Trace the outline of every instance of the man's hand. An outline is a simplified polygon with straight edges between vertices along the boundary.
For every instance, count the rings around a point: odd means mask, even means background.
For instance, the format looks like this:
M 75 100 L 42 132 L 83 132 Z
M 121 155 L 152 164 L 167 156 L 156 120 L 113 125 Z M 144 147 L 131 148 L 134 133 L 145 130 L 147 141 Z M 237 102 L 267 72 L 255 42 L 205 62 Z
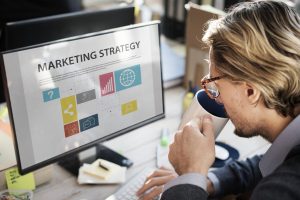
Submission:
M 144 185 L 138 190 L 136 194 L 139 198 L 141 200 L 151 200 L 156 197 L 160 195 L 162 193 L 164 185 L 168 182 L 174 179 L 178 176 L 174 170 L 169 169 L 162 167 L 153 172 L 145 181 Z M 207 179 L 207 191 L 210 196 L 214 191 L 213 185 L 209 179 Z
M 147 178 L 144 184 L 138 191 L 136 195 L 140 198 L 138 199 L 146 200 L 150 200 L 154 198 L 162 193 L 163 187 L 166 183 L 172 180 L 178 176 L 173 170 L 171 170 L 161 167 L 161 168 L 156 170 L 148 177 Z
M 173 166 L 178 175 L 192 172 L 199 173 L 206 175 L 210 166 L 213 164 L 215 158 L 214 135 L 214 130 L 211 117 L 207 115 L 199 118 L 193 119 L 184 126 L 182 130 L 177 131 L 175 136 L 174 141 L 170 146 L 169 156 L 169 160 Z

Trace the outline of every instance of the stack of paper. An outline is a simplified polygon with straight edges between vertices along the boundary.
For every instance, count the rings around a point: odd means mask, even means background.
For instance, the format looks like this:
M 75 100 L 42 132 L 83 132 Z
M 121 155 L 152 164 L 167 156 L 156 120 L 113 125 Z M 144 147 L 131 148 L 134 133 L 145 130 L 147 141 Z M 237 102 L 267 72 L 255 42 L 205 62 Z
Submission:
M 97 160 L 91 164 L 84 164 L 79 170 L 78 183 L 81 184 L 106 184 L 121 183 L 125 182 L 126 176 L 126 167 L 122 167 L 111 162 L 101 159 Z M 99 164 L 100 162 L 103 167 L 102 166 L 101 168 Z

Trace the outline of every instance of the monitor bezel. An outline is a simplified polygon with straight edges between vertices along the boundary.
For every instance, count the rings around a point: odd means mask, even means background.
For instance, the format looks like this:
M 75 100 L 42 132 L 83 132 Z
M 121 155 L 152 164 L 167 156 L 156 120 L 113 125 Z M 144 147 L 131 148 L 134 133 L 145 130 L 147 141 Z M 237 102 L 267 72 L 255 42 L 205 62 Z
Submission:
M 29 26 L 33 26 L 35 29 L 46 26 L 48 23 L 51 26 L 55 26 L 67 23 L 67 27 L 69 26 L 70 30 L 63 34 L 59 33 L 54 36 L 51 33 L 51 39 L 47 41 L 36 41 L 36 39 L 27 41 L 25 42 L 26 46 L 30 46 L 47 42 L 76 36 L 94 32 L 98 32 L 118 27 L 113 27 L 107 28 L 100 30 L 86 32 L 88 31 L 84 30 L 91 27 L 89 23 L 84 29 L 78 29 L 83 33 L 77 34 L 73 34 L 74 26 L 70 26 L 68 25 L 74 21 L 83 20 L 88 20 L 92 19 L 96 16 L 115 15 L 125 15 L 130 16 L 125 20 L 129 20 L 124 25 L 134 24 L 134 6 L 125 6 L 123 7 L 116 7 L 98 10 L 82 11 L 73 12 L 54 15 L 46 16 L 35 18 L 9 22 L 6 23 L 3 29 L 3 37 L 0 38 L 4 49 L 3 51 L 16 49 L 24 47 L 24 44 L 20 44 L 22 40 L 18 40 L 18 44 L 17 45 L 12 41 L 16 38 L 14 34 L 13 38 L 10 34 L 14 32 L 19 31 L 23 34 L 29 34 L 28 30 Z M 35 33 L 34 36 L 38 36 Z M 13 45 L 9 43 L 14 43 Z
M 18 168 L 21 175 L 25 174 L 41 168 L 54 163 L 65 157 L 74 155 L 94 146 L 98 144 L 112 139 L 117 137 L 158 120 L 165 118 L 164 92 L 162 76 L 162 63 L 161 50 L 159 47 L 160 63 L 161 79 L 162 113 L 148 119 L 126 128 L 86 144 L 46 160 L 38 163 L 26 168 L 22 168 L 21 163 L 18 145 L 17 135 L 15 129 L 15 125 L 12 110 L 7 80 L 3 56 L 5 54 L 26 50 L 58 43 L 63 42 L 67 42 L 86 38 L 93 37 L 110 33 L 118 32 L 118 31 L 135 29 L 141 27 L 156 25 L 158 26 L 158 32 L 159 36 L 158 38 L 159 46 L 161 46 L 161 41 L 160 36 L 161 32 L 160 21 L 152 21 L 150 22 L 142 23 L 120 27 L 102 31 L 66 38 L 62 39 L 39 44 L 26 47 L 19 48 L 1 52 L 0 61 L 4 91 L 7 102 L 8 111 L 13 134 L 14 145 Z

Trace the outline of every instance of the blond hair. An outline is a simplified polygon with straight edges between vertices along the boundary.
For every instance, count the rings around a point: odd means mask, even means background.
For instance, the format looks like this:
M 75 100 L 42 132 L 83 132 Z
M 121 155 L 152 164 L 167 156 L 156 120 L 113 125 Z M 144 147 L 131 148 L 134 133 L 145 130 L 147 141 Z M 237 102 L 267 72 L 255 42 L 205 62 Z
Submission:
M 249 2 L 240 4 L 235 7 L 225 16 L 216 20 L 210 21 L 207 29 L 202 40 L 212 48 L 212 53 L 216 68 L 220 72 L 227 75 L 234 80 L 238 80 L 253 83 L 261 92 L 261 97 L 267 108 L 275 109 L 280 115 L 295 117 L 294 110 L 300 103 L 300 19 L 295 11 L 282 2 L 274 1 L 259 1 L 257 2 Z

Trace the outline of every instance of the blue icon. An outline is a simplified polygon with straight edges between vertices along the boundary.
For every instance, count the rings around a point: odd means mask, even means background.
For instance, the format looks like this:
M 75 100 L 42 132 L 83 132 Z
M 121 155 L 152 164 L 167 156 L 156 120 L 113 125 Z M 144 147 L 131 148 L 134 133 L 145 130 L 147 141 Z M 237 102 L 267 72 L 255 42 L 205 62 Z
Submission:
M 49 90 L 43 91 L 43 101 L 46 102 L 56 99 L 59 99 L 60 97 L 60 95 L 59 88 L 54 88 Z
M 99 125 L 98 116 L 98 114 L 97 114 L 90 116 L 86 118 L 84 118 L 80 120 L 79 119 L 80 126 L 80 130 L 81 132 L 86 130 L 90 129 Z
M 123 90 L 137 85 L 141 84 L 141 72 L 140 65 L 136 65 L 134 66 L 120 70 L 115 71 L 114 74 L 115 75 L 116 91 L 118 91 Z

